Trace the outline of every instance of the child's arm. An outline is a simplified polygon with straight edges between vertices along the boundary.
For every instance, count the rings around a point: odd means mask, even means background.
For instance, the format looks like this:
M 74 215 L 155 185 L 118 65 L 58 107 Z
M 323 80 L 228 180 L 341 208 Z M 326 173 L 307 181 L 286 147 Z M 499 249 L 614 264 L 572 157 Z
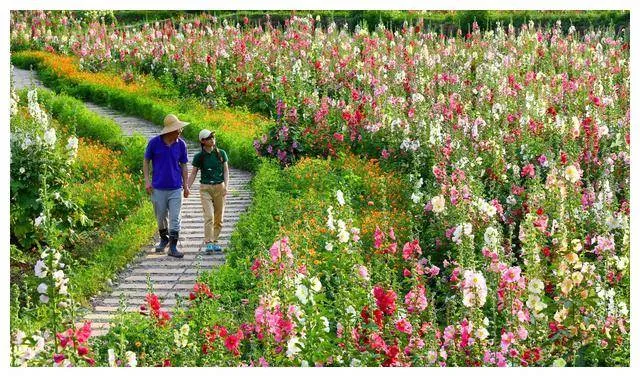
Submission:
M 227 195 L 228 189 L 229 173 L 228 162 L 225 161 L 223 166 L 224 182 L 224 195 Z
M 189 176 L 188 181 L 187 187 L 190 189 L 192 185 L 195 180 L 198 170 L 198 168 L 194 166 L 193 166 L 192 170 Z

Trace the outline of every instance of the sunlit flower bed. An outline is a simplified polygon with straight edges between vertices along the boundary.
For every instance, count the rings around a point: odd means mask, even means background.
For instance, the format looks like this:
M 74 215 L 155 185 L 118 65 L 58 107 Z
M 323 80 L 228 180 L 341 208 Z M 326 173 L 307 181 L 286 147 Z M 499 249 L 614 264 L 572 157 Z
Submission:
M 629 171 L 630 167 L 629 44 L 608 31 L 578 32 L 524 25 L 519 31 L 503 25 L 485 33 L 477 29 L 451 37 L 425 31 L 421 23 L 393 31 L 380 26 L 351 33 L 335 25 L 321 26 L 312 18 L 292 18 L 285 28 L 230 25 L 211 19 L 175 28 L 168 23 L 121 31 L 97 23 L 65 29 L 53 27 L 62 20 L 40 17 L 38 22 L 12 18 L 12 40 L 31 38 L 34 46 L 79 56 L 85 70 L 134 68 L 158 76 L 175 74 L 183 91 L 201 96 L 215 106 L 226 103 L 272 112 L 277 123 L 270 133 L 253 143 L 257 151 L 289 166 L 273 184 L 287 200 L 277 207 L 291 209 L 284 219 L 272 217 L 279 234 L 260 250 L 233 250 L 239 261 L 233 268 L 250 290 L 234 306 L 224 299 L 236 288 L 211 278 L 217 289 L 198 284 L 189 311 L 169 319 L 152 295 L 144 321 L 136 317 L 119 328 L 131 342 L 114 354 L 115 345 L 103 343 L 96 346 L 113 364 L 178 365 L 339 365 L 432 366 L 629 365 Z M 304 155 L 331 156 L 331 160 L 307 160 Z M 345 151 L 358 155 L 362 160 L 343 157 Z

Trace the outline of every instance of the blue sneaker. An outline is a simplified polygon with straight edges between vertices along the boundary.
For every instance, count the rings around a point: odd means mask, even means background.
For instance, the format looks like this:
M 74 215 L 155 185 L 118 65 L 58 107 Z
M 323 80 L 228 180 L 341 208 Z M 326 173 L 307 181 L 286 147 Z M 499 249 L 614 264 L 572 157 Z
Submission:
M 215 244 L 208 242 L 206 245 L 205 253 L 208 254 L 212 254 L 216 249 L 216 245 L 213 245 Z
M 222 252 L 222 247 L 217 244 L 214 244 L 213 247 L 214 247 L 214 251 L 218 252 Z

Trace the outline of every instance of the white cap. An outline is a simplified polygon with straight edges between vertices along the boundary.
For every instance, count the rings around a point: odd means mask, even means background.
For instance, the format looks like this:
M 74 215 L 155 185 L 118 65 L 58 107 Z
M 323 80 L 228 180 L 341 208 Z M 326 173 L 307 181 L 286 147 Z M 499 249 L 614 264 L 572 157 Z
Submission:
M 199 132 L 199 140 L 202 140 L 208 138 L 212 134 L 214 133 L 207 129 L 204 129 Z

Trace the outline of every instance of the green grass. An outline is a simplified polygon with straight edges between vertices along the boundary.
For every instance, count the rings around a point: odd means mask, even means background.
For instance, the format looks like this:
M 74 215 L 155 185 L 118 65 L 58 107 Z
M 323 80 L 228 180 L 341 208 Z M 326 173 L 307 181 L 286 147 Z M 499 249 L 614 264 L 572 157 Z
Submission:
M 77 267 L 70 272 L 69 277 L 71 283 L 70 292 L 76 300 L 86 304 L 89 298 L 96 295 L 104 289 L 108 279 L 113 279 L 117 273 L 123 270 L 126 265 L 132 261 L 149 242 L 156 230 L 156 223 L 152 205 L 149 201 L 145 202 L 122 221 L 106 240 L 101 240 L 102 244 L 96 249 L 90 251 L 90 258 L 85 265 Z

